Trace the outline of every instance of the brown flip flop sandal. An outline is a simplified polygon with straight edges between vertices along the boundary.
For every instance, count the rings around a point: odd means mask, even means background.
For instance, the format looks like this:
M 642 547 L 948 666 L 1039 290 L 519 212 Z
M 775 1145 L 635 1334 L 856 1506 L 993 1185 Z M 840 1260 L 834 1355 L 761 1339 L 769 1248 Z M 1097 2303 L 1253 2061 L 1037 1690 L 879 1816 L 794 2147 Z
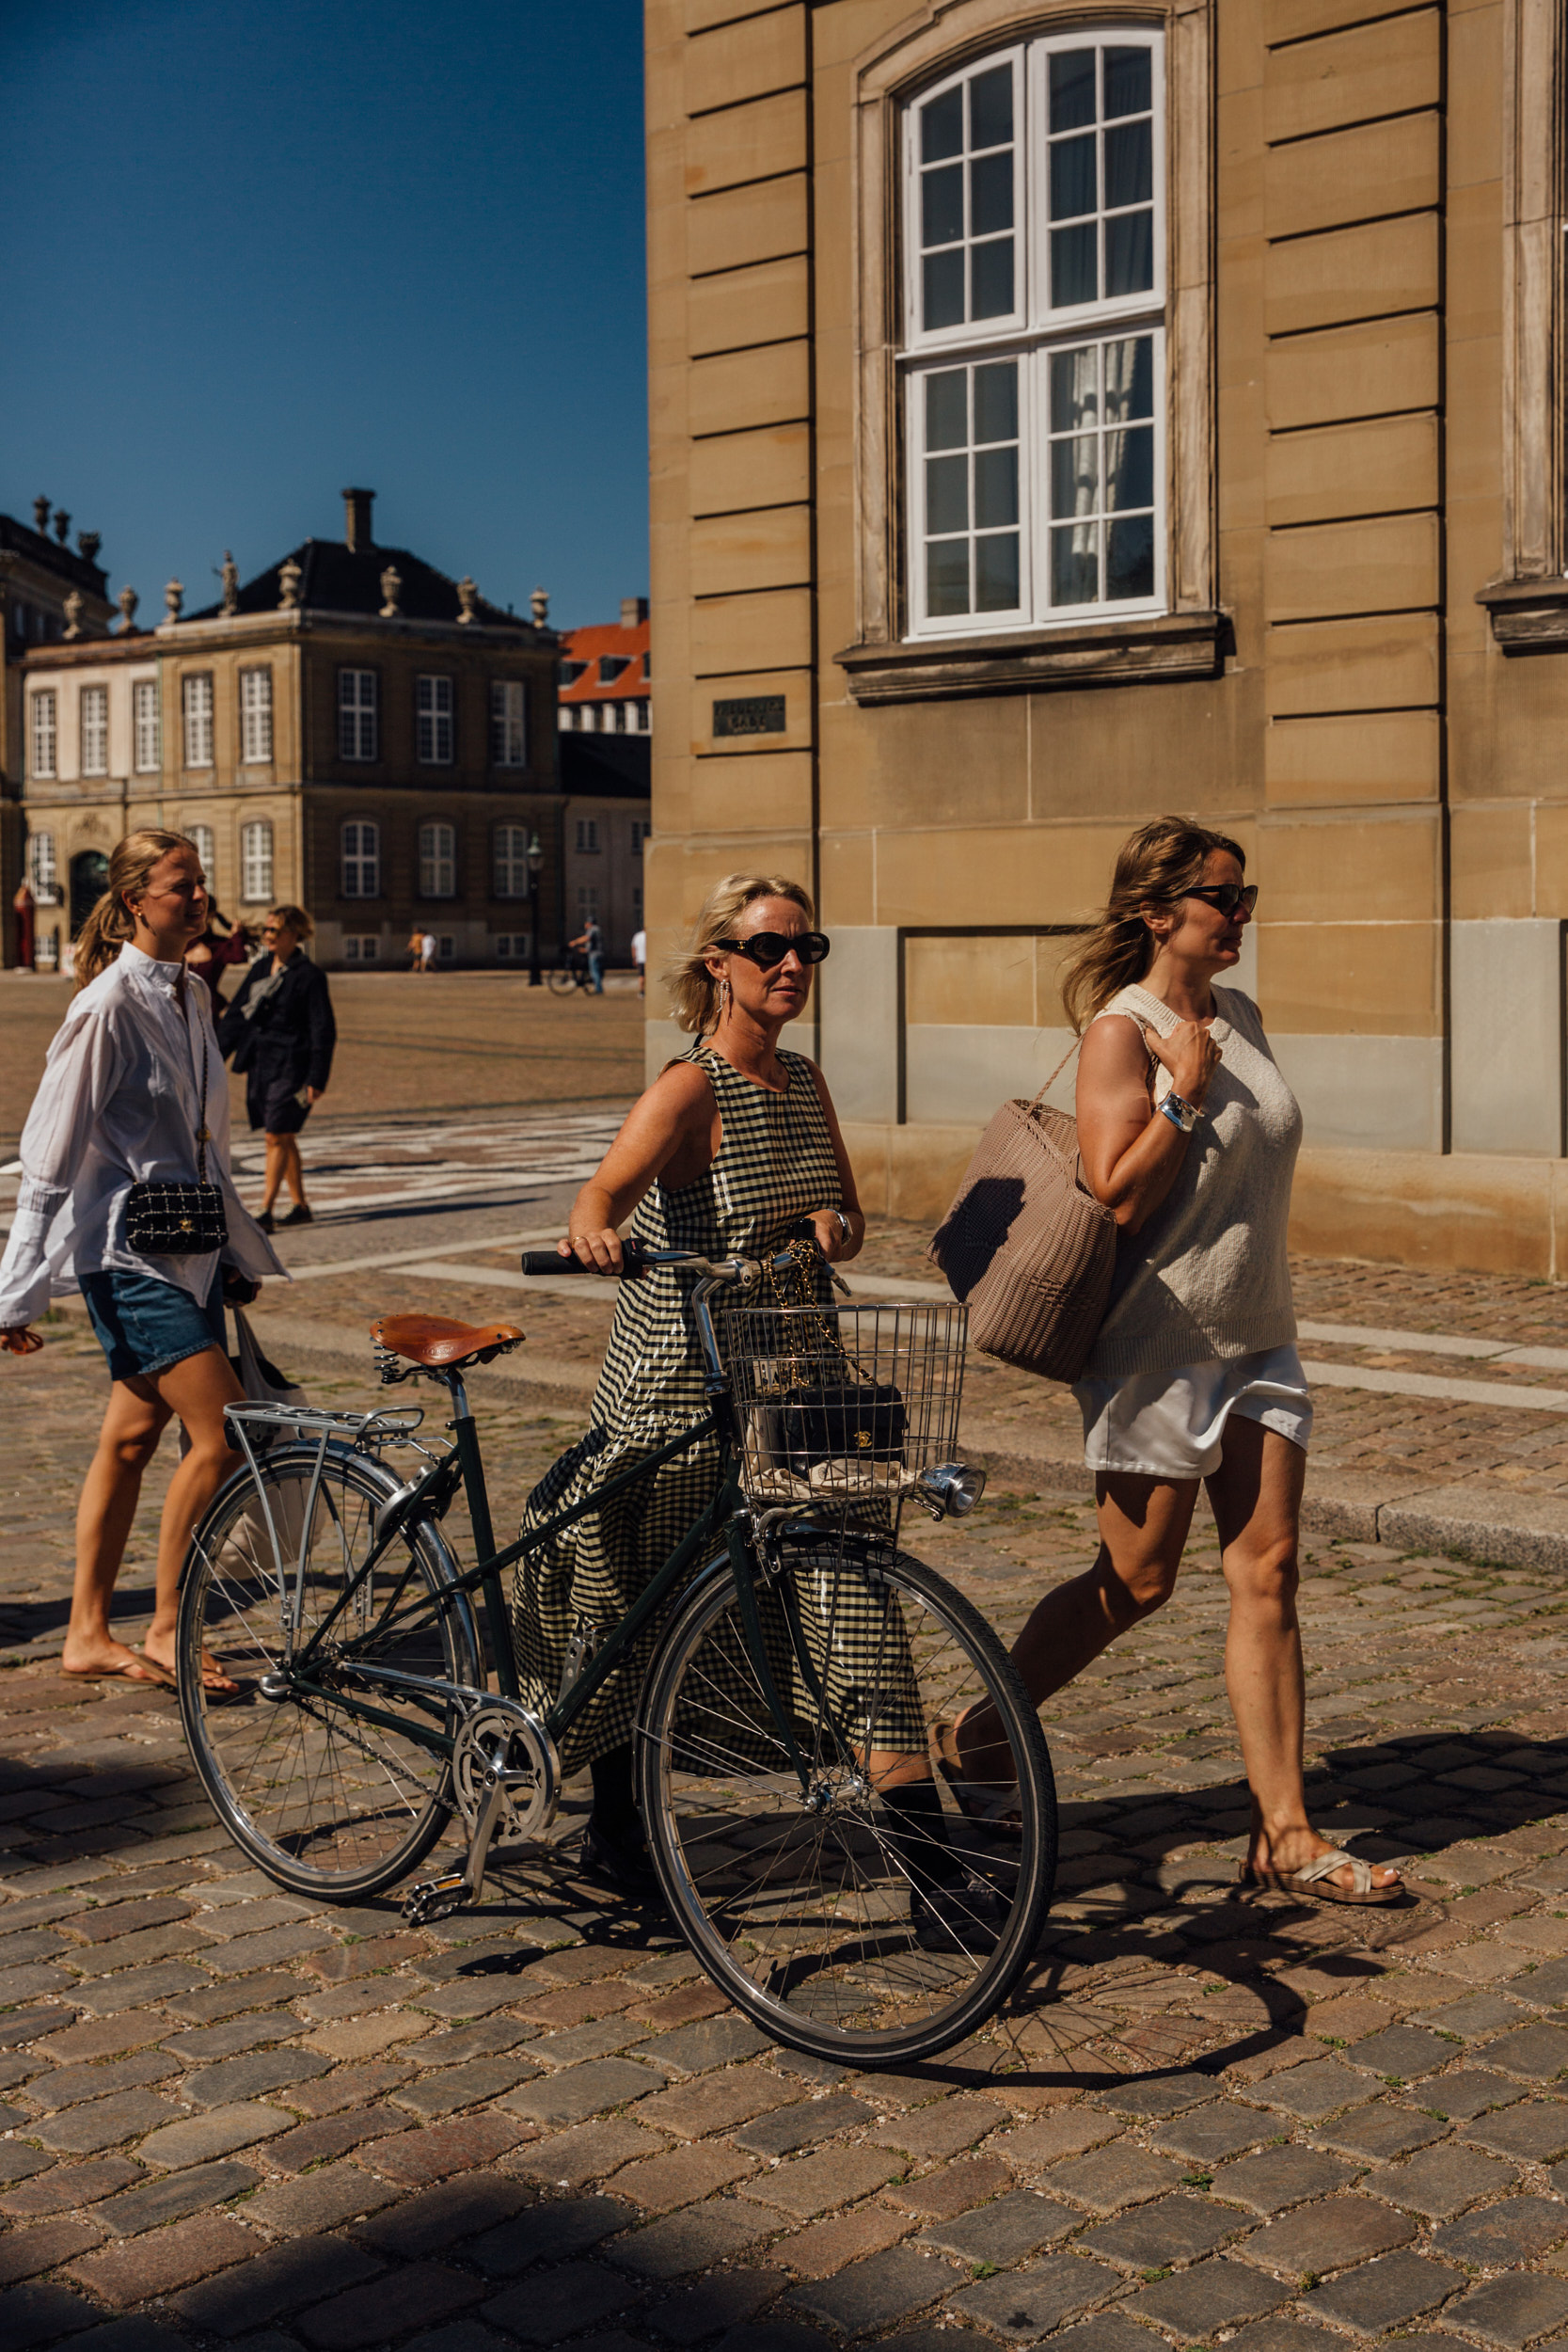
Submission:
M 68 1669 L 62 1664 L 59 1671 L 62 1678 L 93 1681 L 120 1678 L 131 1682 L 176 1691 L 175 1677 L 138 1648 L 134 1650 L 126 1663 L 86 1669 Z
M 1302 1896 L 1317 1900 L 1354 1906 L 1379 1906 L 1400 1899 L 1407 1892 L 1401 1879 L 1381 1889 L 1372 1884 L 1372 1867 L 1363 1859 L 1333 1847 L 1296 1871 L 1265 1870 L 1244 1861 L 1238 1867 L 1238 1883 L 1257 1888 Z M 1333 1883 L 1332 1873 L 1347 1866 L 1352 1873 L 1352 1885 L 1348 1889 Z

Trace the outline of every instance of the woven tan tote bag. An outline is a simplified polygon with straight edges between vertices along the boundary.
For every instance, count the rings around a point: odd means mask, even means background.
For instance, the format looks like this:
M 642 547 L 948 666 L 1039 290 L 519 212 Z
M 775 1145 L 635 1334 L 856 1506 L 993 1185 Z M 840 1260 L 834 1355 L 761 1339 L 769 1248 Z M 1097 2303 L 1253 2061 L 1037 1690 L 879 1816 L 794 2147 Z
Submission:
M 1044 1096 L 1078 1048 L 1075 1044 L 1031 1103 L 1016 1098 L 1004 1103 L 986 1130 L 945 1219 L 929 1245 L 927 1257 L 941 1269 L 957 1297 L 969 1303 L 968 1339 L 979 1351 L 1047 1379 L 1070 1383 L 1080 1377 L 1106 1311 L 1115 1266 L 1117 1229 L 1112 1212 L 1095 1198 L 1085 1180 L 1074 1118 L 1042 1104 Z

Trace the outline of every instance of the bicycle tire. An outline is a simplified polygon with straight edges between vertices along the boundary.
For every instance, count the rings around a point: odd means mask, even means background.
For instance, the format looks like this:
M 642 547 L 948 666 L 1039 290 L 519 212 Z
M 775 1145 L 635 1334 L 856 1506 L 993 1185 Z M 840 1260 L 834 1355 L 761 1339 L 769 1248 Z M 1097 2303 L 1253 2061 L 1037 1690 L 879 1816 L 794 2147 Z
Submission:
M 562 995 L 574 993 L 579 986 L 577 977 L 568 970 L 557 968 L 548 974 L 548 986 L 553 993 Z
M 288 1581 L 298 1584 L 302 1646 L 367 1554 L 375 1512 L 397 1488 L 391 1473 L 343 1445 L 302 1442 L 276 1446 L 259 1463 L 261 1494 L 248 1466 L 226 1482 L 195 1532 L 183 1573 L 179 1623 L 179 1693 L 192 1760 L 219 1819 L 236 1843 L 277 1884 L 328 1902 L 358 1900 L 393 1885 L 428 1853 L 451 1818 L 450 1760 L 392 1725 L 367 1722 L 341 1700 L 294 1687 L 283 1663 L 282 1595 Z M 379 1623 L 400 1579 L 407 1616 L 409 1585 L 433 1601 L 452 1580 L 451 1560 L 436 1527 L 419 1518 L 398 1533 L 340 1624 L 322 1675 L 328 1687 L 351 1673 L 356 1657 L 470 1687 L 483 1681 L 477 1633 L 465 1596 L 457 1596 L 396 1630 Z M 389 1717 L 457 1728 L 450 1702 L 442 1717 L 378 1688 L 365 1695 Z M 202 1685 L 202 1648 L 241 1689 L 236 1698 L 208 1692 Z
M 694 1586 L 661 1641 L 645 1682 L 635 1746 L 644 1830 L 673 1918 L 696 1958 L 728 1997 L 776 2040 L 818 2058 L 865 2068 L 902 2066 L 933 2057 L 971 2034 L 998 2010 L 1032 1961 L 1053 1888 L 1056 1849 L 1055 1791 L 1045 1737 L 1016 1670 L 981 1613 L 934 1570 L 906 1553 L 824 1540 L 786 1545 L 780 1575 L 758 1582 L 770 1665 L 784 1639 L 783 1578 L 816 1577 L 816 1662 L 834 1658 L 833 1614 L 823 1637 L 820 1581 L 828 1553 L 895 1598 L 911 1669 L 898 1703 L 909 1726 L 898 1735 L 909 1754 L 932 1721 L 984 1696 L 996 1706 L 1020 1770 L 1021 1835 L 1015 1843 L 974 1826 L 940 1778 L 936 1783 L 950 1866 L 964 1867 L 956 1951 L 935 1948 L 912 1915 L 914 1887 L 928 1906 L 935 1883 L 896 1817 L 844 1765 L 845 1742 L 821 1706 L 807 1722 L 795 1683 L 796 1743 L 814 1769 L 807 1804 L 745 1645 L 738 1596 L 727 1558 L 715 1562 Z M 992 1951 L 966 1926 L 984 1884 L 1001 1912 Z M 892 1718 L 878 1696 L 865 1712 L 841 1710 L 859 1733 Z M 884 1599 L 885 1648 L 896 1650 L 899 1639 Z

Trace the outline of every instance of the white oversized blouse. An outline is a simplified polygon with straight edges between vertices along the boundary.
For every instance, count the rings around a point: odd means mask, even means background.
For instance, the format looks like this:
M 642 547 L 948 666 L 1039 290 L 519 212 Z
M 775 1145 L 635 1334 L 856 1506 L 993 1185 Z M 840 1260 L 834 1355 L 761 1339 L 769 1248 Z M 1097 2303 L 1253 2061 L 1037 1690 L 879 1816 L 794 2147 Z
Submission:
M 81 1275 L 109 1269 L 151 1276 L 205 1301 L 219 1258 L 253 1278 L 284 1271 L 261 1231 L 237 1198 L 230 1167 L 228 1083 L 205 983 L 188 977 L 181 1003 L 181 964 L 159 962 L 127 942 L 118 960 L 75 997 L 54 1041 L 20 1143 L 23 1176 L 15 1219 L 0 1266 L 0 1328 L 16 1327 L 37 1317 L 52 1296 L 76 1290 Z M 203 1050 L 207 1057 L 207 1178 L 222 1188 L 229 1239 L 224 1250 L 191 1256 L 143 1256 L 127 1247 L 124 1229 L 126 1195 L 138 1180 L 197 1183 Z

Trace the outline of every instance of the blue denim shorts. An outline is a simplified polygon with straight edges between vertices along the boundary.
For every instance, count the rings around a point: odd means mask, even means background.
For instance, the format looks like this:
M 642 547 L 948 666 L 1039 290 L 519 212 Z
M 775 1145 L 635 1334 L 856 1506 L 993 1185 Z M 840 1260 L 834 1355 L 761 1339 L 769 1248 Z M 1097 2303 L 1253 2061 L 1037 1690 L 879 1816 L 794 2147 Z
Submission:
M 78 1279 L 89 1318 L 106 1357 L 111 1379 L 121 1380 L 161 1374 L 185 1359 L 215 1345 L 222 1351 L 227 1346 L 221 1268 L 215 1270 L 204 1307 L 174 1283 L 137 1273 L 110 1269 L 83 1275 Z

